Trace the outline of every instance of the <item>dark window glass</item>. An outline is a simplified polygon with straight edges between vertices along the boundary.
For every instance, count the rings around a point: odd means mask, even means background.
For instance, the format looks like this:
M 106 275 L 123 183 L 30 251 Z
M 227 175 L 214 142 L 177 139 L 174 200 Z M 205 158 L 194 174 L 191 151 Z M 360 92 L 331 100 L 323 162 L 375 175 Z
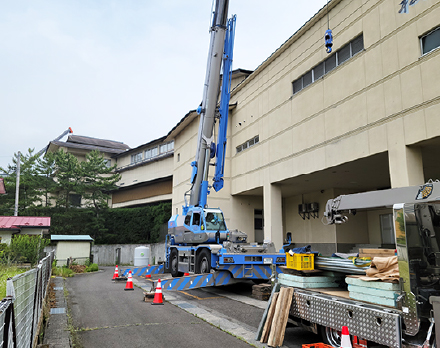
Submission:
M 81 205 L 81 195 L 77 194 L 69 194 L 69 200 L 71 205 L 75 207 L 80 207 Z
M 433 31 L 427 35 L 423 37 L 422 38 L 422 53 L 425 54 L 438 47 L 440 47 L 440 28 L 437 28 L 437 29 Z
M 200 224 L 200 213 L 193 213 L 193 216 L 192 225 L 199 226 Z
M 349 44 L 345 46 L 338 51 L 338 65 L 342 64 L 344 62 L 350 58 L 350 46 Z
M 304 88 L 313 82 L 312 79 L 312 70 L 310 70 L 310 71 L 306 73 L 303 77 L 303 84 Z
M 324 62 L 322 62 L 313 69 L 314 71 L 314 81 L 315 81 L 324 75 Z
M 256 136 L 254 139 L 256 140 L 254 141 L 256 145 L 259 141 L 259 136 Z
M 189 214 L 185 216 L 185 219 L 184 224 L 188 225 L 189 227 L 191 219 L 191 214 Z
M 302 78 L 299 78 L 299 79 L 293 82 L 293 92 L 294 94 L 298 92 L 302 89 Z
M 353 56 L 358 53 L 364 49 L 363 39 L 363 35 L 360 35 L 360 36 L 353 40 L 351 44 L 352 46 L 352 54 Z
M 328 73 L 336 67 L 336 54 L 334 54 L 328 58 L 324 61 L 325 65 L 325 73 Z

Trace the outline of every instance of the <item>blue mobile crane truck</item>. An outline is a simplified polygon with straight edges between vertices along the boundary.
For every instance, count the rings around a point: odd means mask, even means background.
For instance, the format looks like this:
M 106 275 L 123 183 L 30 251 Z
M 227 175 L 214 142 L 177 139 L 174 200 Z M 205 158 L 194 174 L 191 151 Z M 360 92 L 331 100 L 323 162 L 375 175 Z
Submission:
M 179 277 L 188 273 L 201 274 L 216 274 L 218 281 L 213 281 L 211 285 L 227 284 L 231 279 L 249 279 L 257 281 L 269 280 L 272 273 L 272 265 L 277 265 L 277 272 L 282 273 L 278 266 L 285 265 L 285 253 L 276 250 L 273 242 L 266 242 L 261 245 L 247 243 L 247 236 L 244 232 L 228 230 L 221 208 L 210 208 L 207 204 L 207 197 L 211 188 L 218 192 L 223 186 L 228 117 L 232 68 L 233 49 L 236 17 L 232 16 L 228 21 L 228 0 L 216 0 L 212 18 L 211 35 L 202 103 L 197 110 L 200 116 L 196 157 L 192 163 L 191 188 L 185 194 L 185 204 L 181 215 L 173 215 L 168 222 L 168 233 L 166 241 L 166 268 L 170 270 L 172 277 Z M 211 161 L 215 162 L 215 172 L 212 186 L 208 182 L 208 173 Z M 213 136 L 215 124 L 218 120 L 218 134 L 216 142 Z M 218 96 L 221 87 L 220 102 L 218 107 Z M 223 74 L 220 73 L 223 65 Z

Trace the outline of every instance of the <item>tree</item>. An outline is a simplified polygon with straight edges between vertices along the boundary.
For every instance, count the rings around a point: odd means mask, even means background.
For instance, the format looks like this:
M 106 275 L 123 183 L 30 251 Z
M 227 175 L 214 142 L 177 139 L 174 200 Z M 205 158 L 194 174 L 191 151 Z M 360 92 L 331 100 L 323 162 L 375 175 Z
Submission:
M 55 153 L 48 153 L 43 157 L 37 159 L 36 169 L 38 174 L 37 181 L 38 179 L 38 186 L 41 191 L 42 201 L 42 205 L 46 207 L 51 206 L 50 201 L 50 194 L 54 192 L 57 186 L 56 182 L 54 181 L 55 163 Z
M 81 173 L 79 163 L 76 157 L 70 153 L 66 153 L 62 149 L 54 154 L 55 174 L 56 190 L 58 194 L 57 199 L 57 206 L 63 207 L 67 210 L 71 205 L 70 198 L 73 193 L 80 193 L 82 190 L 80 186 L 81 182 Z
M 32 206 L 41 204 L 39 185 L 37 178 L 38 177 L 38 173 L 36 169 L 36 163 L 37 157 L 33 153 L 33 149 L 28 149 L 28 154 L 20 154 L 20 177 L 19 198 L 18 207 L 20 212 Z M 7 168 L 0 167 L 0 171 L 3 175 L 7 195 L 0 195 L 0 209 L 3 214 L 11 215 L 14 211 L 16 186 L 18 153 L 14 154 L 13 163 L 9 164 Z
M 114 172 L 116 165 L 112 167 L 108 167 L 106 161 L 100 152 L 95 150 L 86 155 L 86 161 L 80 163 L 81 179 L 81 186 L 82 194 L 85 200 L 85 205 L 94 208 L 97 213 L 104 208 L 108 208 L 108 201 L 111 197 L 109 192 L 117 188 L 116 183 L 120 180 L 121 176 L 120 174 Z

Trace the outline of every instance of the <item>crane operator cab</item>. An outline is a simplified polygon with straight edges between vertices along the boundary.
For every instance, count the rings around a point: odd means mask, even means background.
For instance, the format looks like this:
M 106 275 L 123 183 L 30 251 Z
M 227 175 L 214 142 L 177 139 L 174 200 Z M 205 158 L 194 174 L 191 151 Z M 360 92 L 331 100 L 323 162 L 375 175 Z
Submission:
M 168 233 L 171 237 L 171 244 L 208 244 L 210 243 L 221 244 L 225 241 L 230 241 L 246 243 L 247 237 L 246 233 L 235 231 L 231 232 L 227 229 L 223 213 L 219 208 L 210 208 L 190 207 L 185 215 L 175 215 L 171 217 L 168 223 Z

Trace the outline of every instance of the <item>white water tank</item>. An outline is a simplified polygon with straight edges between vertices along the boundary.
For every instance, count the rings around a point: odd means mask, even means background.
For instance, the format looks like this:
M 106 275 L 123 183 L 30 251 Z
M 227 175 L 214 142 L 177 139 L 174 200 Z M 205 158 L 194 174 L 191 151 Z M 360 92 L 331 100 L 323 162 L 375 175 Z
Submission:
M 145 246 L 135 247 L 134 258 L 134 265 L 135 267 L 146 266 L 150 263 L 150 248 Z

